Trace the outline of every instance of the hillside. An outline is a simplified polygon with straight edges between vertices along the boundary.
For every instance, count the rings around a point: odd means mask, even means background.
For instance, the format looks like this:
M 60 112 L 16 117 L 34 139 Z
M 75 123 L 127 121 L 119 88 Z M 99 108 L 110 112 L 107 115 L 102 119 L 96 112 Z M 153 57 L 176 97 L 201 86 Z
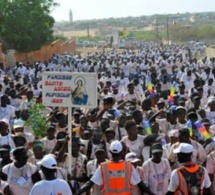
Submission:
M 162 15 L 143 16 L 137 17 L 115 18 L 99 19 L 95 20 L 75 21 L 73 23 L 65 22 L 59 22 L 55 23 L 54 28 L 55 35 L 56 34 L 64 36 L 68 38 L 75 37 L 96 37 L 97 40 L 101 40 L 102 38 L 108 35 L 113 35 L 114 32 L 122 32 L 124 28 L 127 31 L 130 37 L 138 40 L 157 41 L 165 39 L 168 39 L 167 28 L 169 32 L 169 39 L 172 39 L 180 41 L 185 41 L 195 39 L 204 39 L 209 40 L 213 39 L 215 32 L 215 24 L 214 20 L 215 16 L 215 12 L 205 12 L 203 13 L 190 13 Z
M 60 31 L 79 30 L 83 30 L 87 28 L 89 25 L 89 28 L 94 29 L 99 29 L 104 27 L 121 28 L 130 28 L 138 30 L 138 29 L 142 29 L 151 25 L 155 25 L 156 22 L 158 26 L 159 25 L 163 25 L 166 24 L 167 18 L 168 16 L 169 23 L 174 23 L 187 24 L 187 25 L 195 23 L 214 23 L 215 13 L 215 12 L 205 12 L 203 13 L 189 13 L 179 14 L 161 15 L 143 16 L 137 17 L 115 18 L 102 19 L 81 21 L 75 21 L 71 24 L 68 22 L 59 22 L 55 23 L 54 30 L 56 31 Z

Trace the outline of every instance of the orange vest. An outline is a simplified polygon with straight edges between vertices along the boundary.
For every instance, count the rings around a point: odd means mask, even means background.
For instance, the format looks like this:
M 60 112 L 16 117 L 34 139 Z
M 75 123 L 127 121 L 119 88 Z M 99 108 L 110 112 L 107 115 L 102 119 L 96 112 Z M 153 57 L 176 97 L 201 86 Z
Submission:
M 132 166 L 130 162 L 126 162 L 125 161 L 121 162 L 106 162 L 101 164 L 101 168 L 103 180 L 103 186 L 101 189 L 102 193 L 105 195 L 131 195 L 131 191 L 132 185 L 130 184 L 130 180 L 131 176 Z
M 178 169 L 177 172 L 179 179 L 179 186 L 177 190 L 174 194 L 175 195 L 203 195 L 203 189 L 201 189 L 201 185 L 204 179 L 204 171 L 203 167 L 200 166 L 196 164 L 196 165 L 190 167 L 184 166 Z

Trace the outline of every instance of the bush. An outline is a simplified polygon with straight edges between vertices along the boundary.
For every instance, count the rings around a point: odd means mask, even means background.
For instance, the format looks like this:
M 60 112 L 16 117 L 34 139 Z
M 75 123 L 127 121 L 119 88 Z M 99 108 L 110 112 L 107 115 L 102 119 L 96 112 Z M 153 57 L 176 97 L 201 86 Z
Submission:
M 35 103 L 33 102 L 31 107 L 30 108 L 30 115 L 25 124 L 26 125 L 32 128 L 34 134 L 36 138 L 40 139 L 46 136 L 48 127 L 47 121 L 47 117 L 42 113 L 45 111 L 45 106 L 40 103 Z

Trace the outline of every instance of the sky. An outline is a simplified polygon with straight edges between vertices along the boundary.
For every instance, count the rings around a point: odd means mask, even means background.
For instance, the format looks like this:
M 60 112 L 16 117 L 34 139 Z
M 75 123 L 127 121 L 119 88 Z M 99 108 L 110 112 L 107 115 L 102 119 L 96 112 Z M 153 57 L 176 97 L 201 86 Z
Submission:
M 69 21 L 69 10 L 71 9 L 73 13 L 73 17 L 74 21 L 79 20 L 83 20 L 98 19 L 114 17 L 117 18 L 121 17 L 134 16 L 150 15 L 157 14 L 166 14 L 192 12 L 198 12 L 215 11 L 215 4 L 214 0 L 56 0 L 54 1 L 60 4 L 52 13 L 52 15 L 56 21 Z

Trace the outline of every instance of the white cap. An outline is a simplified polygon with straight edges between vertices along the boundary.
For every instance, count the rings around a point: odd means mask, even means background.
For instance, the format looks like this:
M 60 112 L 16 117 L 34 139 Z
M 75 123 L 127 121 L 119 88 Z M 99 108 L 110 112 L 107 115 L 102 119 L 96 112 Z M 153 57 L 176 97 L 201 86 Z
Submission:
M 186 108 L 182 106 L 177 106 L 176 110 L 181 110 L 179 109 L 184 110 L 186 111 Z
M 172 153 L 183 153 L 187 154 L 188 153 L 192 153 L 194 148 L 193 147 L 191 144 L 185 143 L 180 143 L 178 147 L 172 151 L 174 152 Z
M 140 158 L 139 160 L 134 152 L 129 152 L 131 153 L 127 153 L 125 157 L 125 160 L 129 162 L 134 163 L 140 161 Z
M 55 159 L 52 155 L 49 154 L 49 155 L 44 156 L 42 160 L 37 163 L 39 165 L 41 165 L 46 168 L 51 169 L 56 169 L 57 167 L 57 163 Z
M 215 97 L 213 96 L 208 98 L 208 103 L 207 101 L 208 104 L 215 101 Z
M 116 140 L 112 142 L 110 146 L 110 152 L 115 153 L 120 153 L 121 152 L 123 148 L 121 142 Z
M 179 130 L 177 129 L 173 129 L 169 131 L 168 136 L 171 137 L 179 137 Z
M 14 123 L 13 128 L 16 129 L 16 128 L 20 128 L 24 127 L 24 121 L 21 119 L 17 119 L 19 120 L 15 120 Z
M 6 124 L 8 127 L 9 125 L 9 120 L 6 118 L 4 118 L 0 120 L 0 124 L 2 122 Z

